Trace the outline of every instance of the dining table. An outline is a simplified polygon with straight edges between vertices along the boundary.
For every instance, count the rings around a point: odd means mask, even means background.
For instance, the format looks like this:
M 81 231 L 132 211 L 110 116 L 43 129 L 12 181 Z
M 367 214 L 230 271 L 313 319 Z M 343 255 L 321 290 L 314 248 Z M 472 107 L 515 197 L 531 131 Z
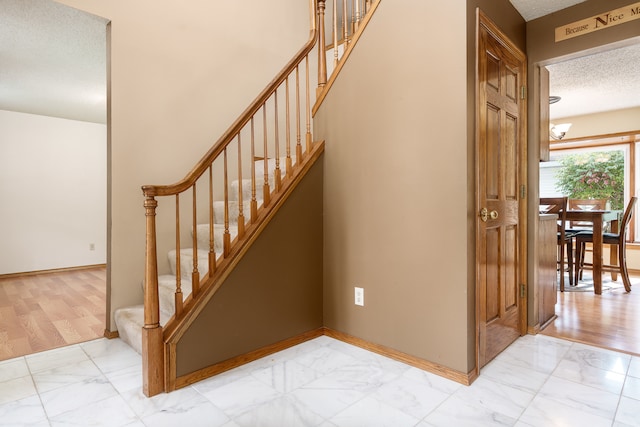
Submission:
M 622 211 L 616 210 L 566 210 L 566 220 L 592 223 L 593 237 L 593 249 L 592 256 L 594 293 L 599 295 L 602 293 L 603 241 L 604 223 L 608 221 L 611 225 L 610 231 L 613 233 L 618 233 L 618 224 Z M 611 247 L 611 264 L 617 262 L 617 247 Z

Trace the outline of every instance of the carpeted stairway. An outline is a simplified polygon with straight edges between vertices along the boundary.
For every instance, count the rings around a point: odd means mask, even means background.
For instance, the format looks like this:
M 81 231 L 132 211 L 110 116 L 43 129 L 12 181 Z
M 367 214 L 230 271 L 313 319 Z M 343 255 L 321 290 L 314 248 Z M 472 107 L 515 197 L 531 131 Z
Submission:
M 142 330 L 144 323 L 144 309 L 143 304 L 117 309 L 114 314 L 115 322 L 120 338 L 126 342 L 139 353 L 142 353 Z M 171 274 L 160 275 L 158 279 L 159 289 L 160 315 L 160 323 L 163 327 L 175 312 L 176 262 L 176 252 L 174 248 L 167 255 Z M 181 248 L 180 252 L 181 278 L 181 286 L 184 300 L 190 295 L 192 287 L 191 276 L 193 269 L 193 248 Z M 197 224 L 198 269 L 202 278 L 208 271 L 209 224 Z M 223 254 L 224 215 L 224 201 L 214 201 L 214 249 L 218 260 Z M 236 180 L 230 184 L 229 218 L 229 231 L 231 235 L 231 242 L 237 236 L 238 212 L 238 196 L 240 189 L 240 182 Z M 255 165 L 256 187 L 256 197 L 259 208 L 262 204 L 264 177 L 264 161 L 256 161 Z M 250 219 L 251 179 L 242 179 L 243 216 L 246 224 Z M 275 160 L 271 159 L 267 162 L 269 173 L 268 178 L 271 192 L 274 188 L 274 180 Z M 282 157 L 279 162 L 282 179 L 285 175 L 286 158 Z M 295 156 L 291 159 L 295 163 Z

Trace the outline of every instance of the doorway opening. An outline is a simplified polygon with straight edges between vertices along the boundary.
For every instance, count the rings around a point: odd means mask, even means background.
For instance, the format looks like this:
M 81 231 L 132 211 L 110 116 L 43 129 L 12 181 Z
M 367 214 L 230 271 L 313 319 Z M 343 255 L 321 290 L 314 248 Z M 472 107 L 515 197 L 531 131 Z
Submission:
M 10 346 L 3 340 L 3 349 L 17 352 L 0 355 L 4 359 L 89 339 L 87 329 L 95 331 L 93 338 L 103 336 L 109 321 L 104 312 L 108 312 L 108 247 L 107 219 L 108 205 L 109 143 L 107 118 L 109 21 L 49 0 L 6 0 L 0 18 L 0 40 L 8 41 L 4 46 L 11 53 L 2 65 L 3 78 L 0 84 L 0 141 L 0 194 L 5 208 L 0 211 L 0 222 L 12 225 L 4 229 L 0 247 L 0 283 L 5 321 L 0 325 L 0 337 L 11 336 L 13 341 Z M 85 305 L 73 296 L 61 303 L 62 294 L 78 292 L 90 302 Z M 98 315 L 100 326 L 90 317 Z M 64 287 L 70 281 L 74 286 Z
M 544 64 L 549 71 L 549 95 L 561 97 L 559 101 L 549 105 L 549 159 L 540 163 L 539 197 L 565 196 L 576 199 L 607 197 L 611 209 L 623 208 L 632 196 L 640 191 L 638 152 L 640 141 L 640 126 L 637 121 L 640 110 L 640 85 L 629 81 L 636 74 L 637 64 L 640 59 L 640 43 L 636 40 L 629 40 L 596 50 L 577 53 L 568 60 L 559 61 L 551 60 Z M 639 289 L 627 294 L 622 286 L 605 287 L 602 295 L 596 295 L 591 292 L 578 292 L 565 285 L 566 292 L 558 294 L 556 309 L 557 318 L 541 333 L 635 354 L 640 353 L 635 330 L 626 326 L 640 322 L 640 312 L 637 308 L 640 301 Z M 627 246 L 627 261 L 631 271 L 632 283 L 640 284 L 640 228 L 636 211 L 629 232 L 630 242 Z M 553 125 L 563 127 L 564 135 L 553 134 Z M 614 186 L 609 178 L 611 174 L 616 174 Z M 603 281 L 611 280 L 608 274 L 604 274 Z M 610 251 L 604 249 L 605 261 Z M 579 169 L 589 163 L 588 170 Z M 547 99 L 541 94 L 540 100 Z

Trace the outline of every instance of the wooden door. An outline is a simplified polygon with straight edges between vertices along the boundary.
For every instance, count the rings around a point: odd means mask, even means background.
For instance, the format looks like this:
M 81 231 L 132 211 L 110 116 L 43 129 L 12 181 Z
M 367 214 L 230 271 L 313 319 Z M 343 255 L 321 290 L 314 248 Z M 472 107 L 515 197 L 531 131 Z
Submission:
M 526 175 L 525 102 L 523 92 L 526 72 L 524 54 L 512 45 L 497 28 L 480 13 L 479 17 L 478 50 L 476 172 L 477 197 L 476 246 L 477 275 L 476 292 L 478 315 L 478 369 L 492 359 L 526 331 L 526 280 L 525 258 L 523 250 L 526 239 L 526 206 L 524 189 Z

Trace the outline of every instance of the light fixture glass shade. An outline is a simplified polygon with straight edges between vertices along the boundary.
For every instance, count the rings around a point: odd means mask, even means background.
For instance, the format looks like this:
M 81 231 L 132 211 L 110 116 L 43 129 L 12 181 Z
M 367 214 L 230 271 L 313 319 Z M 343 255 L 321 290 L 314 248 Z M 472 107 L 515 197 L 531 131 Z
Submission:
M 550 135 L 551 139 L 560 140 L 564 137 L 570 128 L 572 124 L 570 123 L 562 123 L 564 124 L 553 125 L 555 124 L 550 124 Z

